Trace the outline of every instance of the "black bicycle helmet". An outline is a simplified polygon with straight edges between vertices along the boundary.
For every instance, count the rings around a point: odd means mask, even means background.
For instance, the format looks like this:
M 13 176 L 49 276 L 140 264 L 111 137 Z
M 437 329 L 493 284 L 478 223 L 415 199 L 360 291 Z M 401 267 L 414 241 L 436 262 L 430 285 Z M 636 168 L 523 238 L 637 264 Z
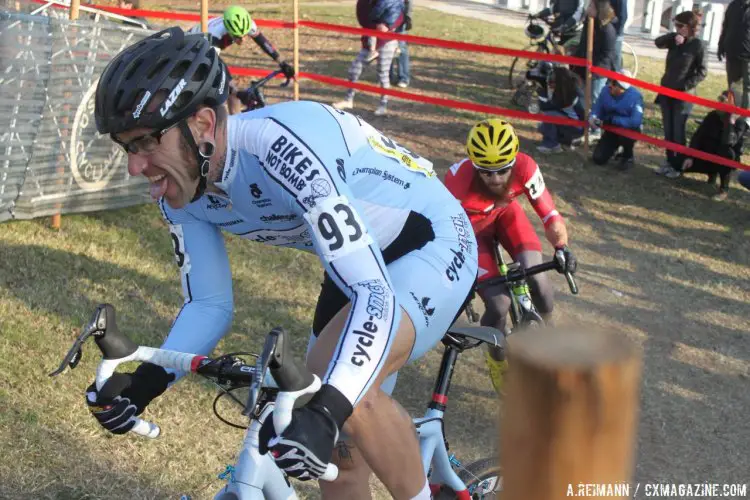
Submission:
M 224 103 L 228 97 L 230 76 L 226 66 L 203 34 L 186 34 L 180 27 L 171 27 L 148 37 L 125 49 L 108 64 L 98 82 L 95 104 L 95 119 L 98 132 L 113 134 L 141 127 L 162 130 L 194 114 L 201 105 L 213 107 Z M 149 111 L 149 103 L 157 95 L 166 96 L 156 109 Z

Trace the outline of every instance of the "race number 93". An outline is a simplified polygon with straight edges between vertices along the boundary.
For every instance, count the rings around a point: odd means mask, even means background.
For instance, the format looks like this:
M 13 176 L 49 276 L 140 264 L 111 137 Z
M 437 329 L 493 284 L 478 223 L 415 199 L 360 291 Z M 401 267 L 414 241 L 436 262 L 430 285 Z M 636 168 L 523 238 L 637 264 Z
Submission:
M 325 199 L 304 216 L 310 225 L 319 250 L 328 261 L 333 261 L 361 248 L 369 246 L 373 240 L 366 230 L 365 226 L 354 208 L 344 196 Z

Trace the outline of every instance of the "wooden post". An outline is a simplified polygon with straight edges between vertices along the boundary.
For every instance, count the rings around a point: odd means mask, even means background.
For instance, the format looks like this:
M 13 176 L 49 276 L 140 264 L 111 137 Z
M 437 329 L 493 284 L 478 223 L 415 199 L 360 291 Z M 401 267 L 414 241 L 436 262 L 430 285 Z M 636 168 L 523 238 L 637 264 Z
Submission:
M 509 367 L 501 433 L 501 451 L 504 482 L 502 500 L 559 500 L 573 496 L 584 496 L 579 492 L 588 485 L 612 485 L 614 489 L 607 494 L 619 498 L 632 498 L 635 492 L 630 485 L 633 469 L 639 398 L 641 359 L 640 351 L 623 335 L 612 332 L 575 330 L 571 331 L 546 331 L 522 333 L 509 337 L 508 348 Z
M 293 0 L 293 19 L 294 23 L 293 34 L 293 64 L 295 75 L 299 75 L 299 0 Z M 295 101 L 299 100 L 299 80 L 296 76 L 293 83 L 293 95 Z
M 587 159 L 589 155 L 589 128 L 588 123 L 590 111 L 592 106 L 591 83 L 591 74 L 590 67 L 592 63 L 594 28 L 594 18 L 588 15 L 587 20 L 587 37 L 586 58 L 587 62 L 585 88 L 585 111 L 584 120 L 586 123 L 584 127 L 585 134 L 584 137 L 584 155 Z
M 79 16 L 79 14 L 80 0 L 71 0 L 70 4 L 69 17 L 70 20 L 77 20 Z
M 201 30 L 203 33 L 207 33 L 208 27 L 208 0 L 201 0 Z
M 79 15 L 80 0 L 71 0 L 69 11 L 69 20 L 74 21 L 78 19 Z M 59 211 L 58 213 L 52 215 L 51 222 L 51 227 L 56 230 L 61 229 L 61 215 Z M 65 173 L 65 168 L 59 166 L 57 170 L 58 178 L 58 184 L 62 184 Z M 62 139 L 70 137 L 70 134 L 66 127 L 61 131 Z M 65 160 L 64 155 L 60 154 L 58 158 L 58 165 L 64 165 Z M 69 123 L 68 116 L 61 118 L 60 125 L 66 125 Z M 67 111 L 71 106 L 68 105 L 64 105 L 63 109 Z M 62 210 L 62 204 L 57 204 L 57 210 Z M 71 85 L 73 81 L 67 80 L 65 85 Z M 60 148 L 64 147 L 63 143 Z

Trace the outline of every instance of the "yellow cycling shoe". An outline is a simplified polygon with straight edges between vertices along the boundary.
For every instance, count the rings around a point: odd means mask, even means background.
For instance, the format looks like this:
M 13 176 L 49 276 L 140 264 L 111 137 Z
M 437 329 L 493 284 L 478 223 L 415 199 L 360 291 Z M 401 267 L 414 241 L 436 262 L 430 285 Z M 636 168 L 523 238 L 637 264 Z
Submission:
M 504 374 L 507 370 L 508 366 L 507 360 L 500 361 L 493 359 L 489 352 L 490 351 L 485 351 L 486 361 L 492 383 L 495 390 L 498 395 L 503 395 Z

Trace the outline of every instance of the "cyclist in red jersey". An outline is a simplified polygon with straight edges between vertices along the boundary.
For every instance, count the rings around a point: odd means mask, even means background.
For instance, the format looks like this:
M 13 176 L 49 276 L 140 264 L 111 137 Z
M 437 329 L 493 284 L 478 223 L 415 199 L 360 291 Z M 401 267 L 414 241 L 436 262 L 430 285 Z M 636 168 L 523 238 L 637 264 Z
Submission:
M 513 259 L 528 267 L 542 263 L 542 245 L 522 206 L 515 198 L 525 194 L 544 225 L 546 238 L 555 249 L 555 258 L 561 262 L 563 271 L 575 272 L 576 259 L 568 247 L 567 230 L 563 219 L 556 209 L 539 167 L 532 157 L 519 152 L 519 140 L 511 124 L 499 119 L 490 119 L 477 123 L 469 133 L 466 146 L 469 157 L 453 165 L 445 177 L 445 185 L 460 202 L 468 215 L 477 238 L 479 259 L 478 282 L 498 276 L 499 271 L 493 246 L 497 240 Z M 482 325 L 495 327 L 506 333 L 506 320 L 511 302 L 506 286 L 494 286 L 480 290 L 479 294 L 485 305 L 485 312 L 481 319 Z M 553 289 L 545 274 L 538 274 L 528 279 L 535 305 L 544 318 L 548 318 L 553 309 Z M 494 387 L 499 393 L 502 388 L 502 377 L 507 365 L 502 347 L 491 347 L 487 354 L 487 362 Z

